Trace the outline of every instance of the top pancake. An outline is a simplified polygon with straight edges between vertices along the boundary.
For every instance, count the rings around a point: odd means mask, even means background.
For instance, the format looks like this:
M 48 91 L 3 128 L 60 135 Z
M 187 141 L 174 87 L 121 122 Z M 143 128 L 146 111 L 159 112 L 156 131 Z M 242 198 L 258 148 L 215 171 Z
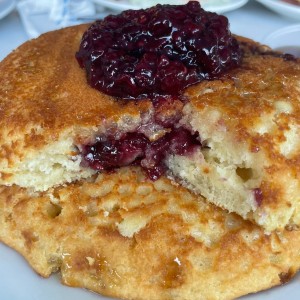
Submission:
M 228 73 L 218 80 L 202 82 L 187 89 L 185 95 L 189 101 L 183 108 L 184 116 L 180 123 L 199 133 L 204 148 L 192 157 L 170 156 L 166 162 L 170 170 L 169 175 L 179 180 L 195 192 L 202 194 L 215 204 L 255 221 L 269 231 L 286 226 L 300 223 L 298 203 L 300 187 L 299 171 L 300 165 L 300 122 L 299 118 L 300 70 L 299 61 L 286 59 L 277 55 L 249 40 L 238 38 L 245 52 L 242 66 Z M 133 131 L 143 124 L 152 124 L 154 111 L 150 101 L 126 102 L 117 100 L 91 88 L 87 83 L 84 70 L 80 69 L 75 58 L 75 53 L 78 49 L 82 35 L 87 26 L 82 25 L 48 33 L 21 46 L 0 63 L 0 175 L 0 183 L 4 185 L 15 184 L 37 190 L 46 190 L 50 187 L 90 176 L 95 172 L 81 165 L 80 145 L 93 141 L 97 135 L 111 133 L 118 137 L 121 132 Z M 156 135 L 161 129 L 149 126 L 153 129 L 150 134 Z

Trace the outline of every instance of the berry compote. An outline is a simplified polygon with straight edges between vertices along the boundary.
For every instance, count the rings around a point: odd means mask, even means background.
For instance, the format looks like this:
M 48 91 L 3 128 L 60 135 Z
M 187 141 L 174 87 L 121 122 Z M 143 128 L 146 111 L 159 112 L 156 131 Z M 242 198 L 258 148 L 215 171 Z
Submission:
M 241 53 L 237 40 L 230 34 L 227 17 L 203 10 L 198 1 L 191 1 L 184 5 L 160 5 L 147 9 L 125 11 L 118 15 L 110 15 L 103 20 L 97 21 L 84 33 L 79 50 L 75 55 L 81 67 L 86 69 L 88 81 L 91 86 L 107 94 L 125 99 L 134 99 L 151 98 L 157 94 L 178 95 L 185 87 L 206 79 L 213 79 L 238 65 L 241 59 Z
M 152 142 L 143 134 L 138 132 L 125 134 L 118 140 L 111 138 L 103 137 L 99 137 L 97 142 L 92 145 L 86 145 L 83 150 L 83 155 L 86 163 L 95 170 L 112 170 L 122 166 L 140 164 L 147 174 L 150 179 L 155 180 L 159 178 L 165 171 L 164 159 L 169 154 L 189 155 L 193 153 L 196 149 L 200 147 L 200 142 L 197 133 L 192 134 L 186 129 L 179 127 L 180 128 L 175 128 L 157 140 Z
M 154 119 L 156 123 L 166 129 L 166 134 L 155 141 L 150 141 L 143 132 L 130 132 L 123 135 L 120 139 L 116 140 L 112 137 L 104 136 L 98 137 L 95 144 L 82 146 L 82 150 L 85 163 L 92 168 L 98 170 L 110 170 L 127 165 L 140 164 L 151 179 L 156 180 L 165 172 L 165 158 L 171 154 L 189 155 L 201 146 L 200 139 L 197 133 L 192 133 L 185 128 L 176 126 L 179 122 L 182 113 L 178 101 L 182 104 L 180 96 L 184 88 L 204 80 L 211 80 L 217 78 L 229 70 L 238 66 L 241 60 L 241 52 L 237 40 L 230 34 L 227 17 L 204 11 L 198 1 L 191 1 L 184 5 L 160 5 L 144 10 L 131 10 L 125 11 L 118 15 L 110 15 L 101 21 L 97 21 L 84 33 L 79 50 L 76 55 L 79 65 L 86 69 L 88 82 L 93 87 L 109 95 L 124 99 L 137 101 L 146 98 L 152 101 L 155 112 Z M 168 112 L 168 118 L 164 112 L 165 108 Z

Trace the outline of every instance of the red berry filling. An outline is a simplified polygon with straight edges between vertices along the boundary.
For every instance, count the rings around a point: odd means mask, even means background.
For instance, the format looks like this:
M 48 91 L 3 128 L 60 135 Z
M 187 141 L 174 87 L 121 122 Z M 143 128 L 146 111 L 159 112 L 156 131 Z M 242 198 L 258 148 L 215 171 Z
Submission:
M 198 134 L 192 134 L 187 130 L 181 127 L 179 128 L 174 128 L 168 133 L 152 143 L 143 133 L 127 133 L 118 140 L 106 138 L 99 138 L 95 144 L 91 145 L 86 145 L 83 150 L 84 159 L 90 167 L 96 170 L 112 170 L 116 168 L 129 165 L 140 164 L 152 180 L 158 179 L 165 171 L 165 166 L 164 161 L 167 155 L 171 154 L 186 155 L 193 153 L 201 145 L 199 139 Z
M 263 194 L 261 189 L 260 188 L 256 188 L 252 190 L 254 191 L 253 192 L 255 200 L 258 206 L 260 206 L 262 204 L 263 198 Z

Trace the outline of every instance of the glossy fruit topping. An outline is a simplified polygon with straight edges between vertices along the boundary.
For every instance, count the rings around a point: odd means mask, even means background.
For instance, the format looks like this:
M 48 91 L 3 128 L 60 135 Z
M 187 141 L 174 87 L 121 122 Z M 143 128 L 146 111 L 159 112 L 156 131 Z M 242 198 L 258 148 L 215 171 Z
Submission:
M 227 17 L 204 11 L 198 1 L 191 1 L 184 5 L 160 5 L 144 10 L 131 10 L 125 11 L 118 15 L 111 15 L 100 21 L 96 21 L 84 34 L 79 50 L 75 55 L 81 67 L 86 69 L 88 81 L 91 86 L 107 94 L 125 99 L 137 99 L 148 98 L 153 99 L 157 95 L 178 95 L 185 87 L 206 79 L 213 79 L 238 65 L 241 59 L 241 52 L 237 40 L 230 34 Z

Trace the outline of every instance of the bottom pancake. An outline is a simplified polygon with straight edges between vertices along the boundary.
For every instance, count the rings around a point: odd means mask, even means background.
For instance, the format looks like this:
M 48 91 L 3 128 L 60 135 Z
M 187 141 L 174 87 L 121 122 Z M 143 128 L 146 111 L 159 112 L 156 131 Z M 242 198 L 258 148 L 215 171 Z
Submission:
M 300 266 L 300 235 L 296 228 L 289 228 L 283 232 L 267 235 L 258 227 L 233 214 L 229 214 L 195 196 L 182 187 L 175 185 L 165 178 L 152 182 L 146 179 L 140 168 L 124 168 L 112 174 L 101 174 L 89 180 L 54 189 L 50 192 L 41 194 L 29 194 L 27 190 L 14 187 L 1 187 L 0 198 L 0 239 L 25 257 L 36 272 L 45 277 L 49 276 L 54 272 L 60 271 L 63 283 L 70 286 L 83 287 L 105 295 L 127 299 L 181 299 L 229 299 L 268 288 L 286 282 L 293 276 Z

